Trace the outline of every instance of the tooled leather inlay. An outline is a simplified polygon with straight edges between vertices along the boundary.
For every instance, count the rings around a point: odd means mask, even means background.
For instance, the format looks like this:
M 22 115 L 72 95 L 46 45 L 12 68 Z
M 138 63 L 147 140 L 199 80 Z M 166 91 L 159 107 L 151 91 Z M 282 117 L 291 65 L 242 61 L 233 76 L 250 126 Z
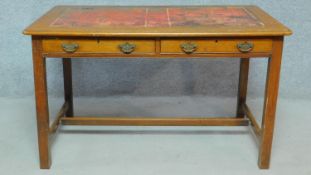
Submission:
M 242 7 L 168 7 L 103 7 L 82 7 L 78 8 L 70 8 L 64 11 L 56 20 L 52 22 L 50 26 L 55 27 L 102 27 L 107 26 L 113 27 L 117 26 L 136 27 L 160 27 L 195 26 L 263 26 L 264 24 L 246 9 Z

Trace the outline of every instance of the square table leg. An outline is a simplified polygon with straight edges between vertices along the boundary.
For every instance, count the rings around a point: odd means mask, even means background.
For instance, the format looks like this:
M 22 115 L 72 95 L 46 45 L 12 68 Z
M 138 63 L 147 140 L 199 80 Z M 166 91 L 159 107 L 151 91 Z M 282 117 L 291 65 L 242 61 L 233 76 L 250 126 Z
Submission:
M 50 155 L 49 132 L 49 118 L 48 95 L 47 89 L 46 68 L 46 58 L 42 56 L 42 41 L 38 38 L 34 37 L 32 38 L 33 56 L 33 61 L 34 77 L 35 89 L 36 109 L 37 119 L 38 141 L 39 148 L 40 166 L 41 169 L 49 169 L 51 162 Z
M 241 58 L 240 61 L 240 65 L 239 82 L 238 92 L 237 103 L 237 108 L 236 117 L 239 118 L 243 118 L 245 115 L 243 108 L 243 104 L 246 102 L 247 90 L 248 82 L 249 70 L 250 58 Z
M 264 105 L 262 124 L 262 132 L 260 140 L 259 160 L 258 163 L 260 168 L 265 169 L 269 168 L 272 144 L 274 128 L 275 117 L 277 102 L 279 83 L 280 72 L 282 56 L 283 42 L 283 37 L 279 37 L 274 39 L 273 44 L 273 51 L 271 56 L 268 61 L 268 69 L 267 74 L 265 94 Z
M 64 86 L 64 99 L 68 104 L 68 109 L 65 115 L 67 116 L 65 117 L 73 117 L 74 114 L 73 109 L 73 100 L 72 83 L 72 69 L 71 58 L 64 58 L 62 59 L 63 63 L 63 68 Z

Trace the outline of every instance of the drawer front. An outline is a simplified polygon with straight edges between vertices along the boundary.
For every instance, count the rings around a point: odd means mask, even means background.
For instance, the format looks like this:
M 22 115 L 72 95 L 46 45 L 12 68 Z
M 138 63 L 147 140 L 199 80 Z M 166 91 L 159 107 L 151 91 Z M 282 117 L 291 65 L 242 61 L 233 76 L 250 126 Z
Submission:
M 71 39 L 73 40 L 68 39 L 64 40 L 65 39 L 46 39 L 42 41 L 43 47 L 43 52 L 50 53 L 90 53 L 125 54 L 138 54 L 155 53 L 155 40 L 117 40 L 103 39 L 99 40 L 95 39 Z
M 183 40 L 165 39 L 161 41 L 161 54 L 197 54 L 220 53 L 266 53 L 272 51 L 272 40 L 266 39 L 245 40 L 241 39 L 214 39 L 216 40 L 208 39 L 195 39 Z

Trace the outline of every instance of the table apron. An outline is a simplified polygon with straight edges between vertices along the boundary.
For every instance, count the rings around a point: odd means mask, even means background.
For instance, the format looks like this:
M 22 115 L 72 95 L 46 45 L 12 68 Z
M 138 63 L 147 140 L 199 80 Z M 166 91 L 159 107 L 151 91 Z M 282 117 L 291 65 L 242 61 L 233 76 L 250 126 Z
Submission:
M 72 58 L 76 59 L 83 58 L 97 58 L 108 59 L 112 58 L 129 59 L 136 58 L 161 59 L 186 59 L 199 58 L 203 59 L 214 58 L 263 58 L 271 57 L 271 53 L 261 53 L 241 54 L 225 53 L 205 54 L 186 55 L 178 54 L 141 54 L 125 55 L 113 54 L 93 53 L 84 53 L 74 54 L 54 53 L 43 53 L 42 56 L 48 58 Z
M 112 38 L 68 37 L 42 37 L 42 53 L 44 57 L 63 58 L 137 58 L 141 57 L 146 58 L 219 58 L 229 58 L 233 57 L 240 58 L 247 58 L 270 57 L 273 49 L 273 37 L 252 37 L 244 38 L 246 37 L 226 38 L 190 38 L 186 37 L 172 38 Z

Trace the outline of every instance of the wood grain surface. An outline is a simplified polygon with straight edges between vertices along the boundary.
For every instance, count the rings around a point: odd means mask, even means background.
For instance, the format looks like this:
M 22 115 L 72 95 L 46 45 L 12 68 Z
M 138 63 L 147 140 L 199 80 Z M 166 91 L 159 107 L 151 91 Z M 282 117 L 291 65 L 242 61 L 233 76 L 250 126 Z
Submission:
M 43 16 L 26 29 L 23 34 L 32 35 L 67 36 L 83 36 L 144 37 L 150 37 L 159 36 L 163 37 L 194 36 L 202 37 L 217 36 L 278 36 L 289 35 L 293 32 L 272 17 L 256 6 L 202 6 L 180 7 L 167 6 L 157 7 L 114 7 L 92 6 L 57 6 Z

